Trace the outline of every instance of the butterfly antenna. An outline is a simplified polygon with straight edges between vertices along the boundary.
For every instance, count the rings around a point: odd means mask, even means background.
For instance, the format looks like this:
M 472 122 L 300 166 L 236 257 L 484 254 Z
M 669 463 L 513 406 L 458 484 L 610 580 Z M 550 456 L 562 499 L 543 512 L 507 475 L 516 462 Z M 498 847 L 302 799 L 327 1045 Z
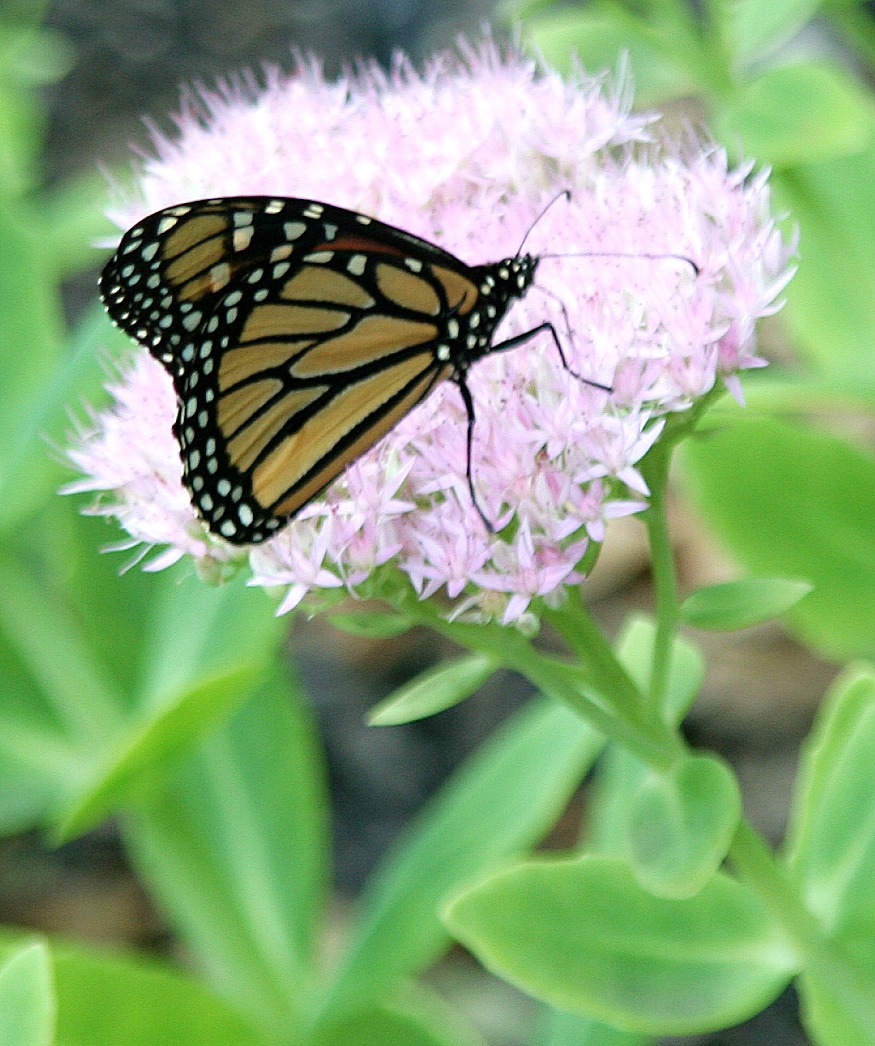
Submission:
M 701 272 L 699 265 L 688 256 L 674 253 L 643 253 L 595 251 L 591 252 L 557 253 L 547 253 L 540 255 L 541 259 L 597 258 L 620 259 L 636 261 L 644 260 L 649 261 L 676 261 L 686 264 L 692 269 L 694 276 L 698 277 Z
M 571 198 L 570 190 L 565 189 L 552 198 L 541 211 L 530 225 L 523 238 L 518 248 L 514 257 L 519 257 L 522 253 L 523 248 L 531 233 L 548 212 L 563 196 L 569 202 Z

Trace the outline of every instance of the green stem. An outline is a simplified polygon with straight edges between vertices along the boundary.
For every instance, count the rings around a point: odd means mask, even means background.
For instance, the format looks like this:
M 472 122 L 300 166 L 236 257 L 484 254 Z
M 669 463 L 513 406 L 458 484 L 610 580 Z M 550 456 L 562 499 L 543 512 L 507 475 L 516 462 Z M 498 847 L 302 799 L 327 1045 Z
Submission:
M 870 982 L 859 973 L 852 959 L 845 955 L 839 945 L 829 939 L 815 915 L 807 908 L 788 872 L 776 859 L 769 847 L 748 823 L 741 821 L 728 854 L 736 869 L 757 894 L 772 915 L 779 923 L 799 956 L 800 965 L 826 988 L 848 1017 L 858 1024 L 861 1040 L 875 1043 L 875 993 Z
M 667 502 L 671 458 L 676 445 L 693 431 L 712 404 L 724 394 L 719 387 L 705 396 L 685 415 L 678 415 L 669 421 L 659 440 L 641 462 L 641 470 L 650 490 L 650 506 L 643 516 L 650 540 L 655 607 L 656 630 L 649 696 L 649 707 L 654 714 L 662 714 L 666 701 L 671 665 L 671 658 L 680 616 L 675 562 L 668 521 Z
M 647 479 L 650 487 L 650 506 L 645 514 L 651 550 L 652 572 L 656 610 L 656 628 L 649 694 L 649 704 L 653 711 L 665 708 L 671 661 L 671 653 L 675 640 L 679 617 L 676 573 L 667 513 L 668 472 L 671 454 L 671 443 L 656 446 L 648 459 Z
M 639 689 L 617 658 L 612 647 L 594 621 L 583 601 L 580 589 L 576 588 L 569 591 L 565 602 L 559 610 L 545 610 L 544 615 L 566 642 L 581 664 L 586 666 L 590 677 L 597 688 L 610 695 L 612 706 L 630 722 L 642 725 L 647 722 L 644 699 Z
M 547 655 L 533 647 L 530 641 L 516 630 L 496 625 L 471 624 L 446 620 L 428 603 L 407 601 L 402 609 L 410 618 L 431 628 L 469 650 L 489 654 L 501 665 L 516 671 L 547 695 L 572 707 L 595 728 L 633 753 L 645 764 L 659 770 L 666 769 L 678 756 L 678 740 L 662 722 L 643 715 L 644 705 L 634 684 L 619 664 L 610 647 L 594 626 L 589 630 L 585 662 L 576 664 Z
M 584 603 L 579 588 L 569 591 L 566 603 L 558 611 L 546 610 L 545 616 L 588 670 L 594 685 L 599 692 L 610 695 L 611 705 L 636 732 L 647 737 L 647 746 L 655 755 L 643 760 L 654 769 L 665 769 L 673 763 L 682 751 L 683 745 L 676 732 L 667 725 L 659 712 L 652 714 L 638 687 L 617 657 L 614 650 L 593 620 Z

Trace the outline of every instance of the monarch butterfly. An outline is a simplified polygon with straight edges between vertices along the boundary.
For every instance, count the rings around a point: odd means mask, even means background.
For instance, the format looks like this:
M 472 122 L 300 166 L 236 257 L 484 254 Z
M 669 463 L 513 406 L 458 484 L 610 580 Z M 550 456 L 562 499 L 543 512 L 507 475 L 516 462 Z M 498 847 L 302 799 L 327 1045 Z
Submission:
M 367 451 L 443 379 L 457 383 L 467 414 L 467 478 L 473 502 L 488 528 L 492 529 L 475 496 L 471 474 L 474 404 L 465 378 L 471 365 L 486 355 L 512 348 L 542 332 L 550 333 L 567 368 L 555 330 L 549 321 L 493 345 L 493 334 L 510 305 L 530 288 L 540 257 L 521 253 L 492 264 L 469 266 L 436 245 L 362 214 L 310 200 L 251 196 L 192 201 L 158 211 L 129 229 L 100 277 L 101 298 L 113 321 L 150 351 L 171 373 L 179 405 L 173 431 L 180 445 L 184 481 L 196 511 L 210 531 L 235 544 L 259 543 L 278 531 L 350 464 Z

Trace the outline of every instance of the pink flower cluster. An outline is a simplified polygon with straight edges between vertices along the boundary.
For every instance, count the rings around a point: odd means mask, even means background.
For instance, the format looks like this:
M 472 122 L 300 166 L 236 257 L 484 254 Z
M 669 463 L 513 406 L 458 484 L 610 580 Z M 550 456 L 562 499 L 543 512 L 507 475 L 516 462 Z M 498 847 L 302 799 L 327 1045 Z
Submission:
M 117 207 L 113 215 L 122 229 L 160 207 L 207 196 L 263 194 L 313 198 L 359 210 L 435 242 L 472 264 L 512 256 L 544 206 L 564 191 L 525 241 L 530 253 L 592 256 L 542 259 L 533 288 L 510 311 L 498 334 L 506 338 L 551 320 L 573 371 L 612 387 L 610 395 L 568 374 L 548 334 L 477 363 L 468 377 L 477 412 L 472 473 L 480 504 L 502 533 L 489 534 L 471 503 L 465 472 L 466 416 L 458 389 L 450 382 L 439 388 L 271 541 L 244 551 L 213 537 L 198 523 L 182 485 L 178 450 L 171 432 L 176 400 L 164 368 L 141 350 L 111 389 L 115 404 L 93 417 L 69 455 L 84 477 L 66 489 L 107 492 L 95 511 L 118 517 L 134 545 L 167 547 L 149 562 L 154 570 L 187 553 L 208 573 L 227 560 L 248 556 L 253 583 L 284 590 L 280 613 L 332 588 L 358 592 L 383 564 L 394 564 L 423 599 L 443 590 L 454 611 L 517 622 L 537 597 L 553 599 L 581 579 L 578 566 L 591 541 L 602 542 L 606 519 L 644 509 L 649 492 L 636 466 L 660 434 L 667 414 L 685 410 L 722 380 L 739 396 L 738 371 L 763 364 L 756 356 L 755 322 L 777 308 L 776 298 L 791 275 L 788 246 L 774 226 L 765 176 L 728 167 L 723 151 L 690 145 L 673 152 L 655 144 L 656 120 L 630 113 L 626 96 L 596 79 L 564 80 L 517 55 L 503 56 L 488 42 L 460 58 L 440 57 L 421 76 L 402 64 L 388 76 L 373 69 L 330 83 L 311 65 L 286 78 L 272 73 L 263 89 L 239 84 L 199 96 L 179 118 L 176 138 L 155 137 L 155 157 L 142 165 L 139 200 Z M 662 253 L 689 256 L 701 271 L 680 260 L 643 257 Z

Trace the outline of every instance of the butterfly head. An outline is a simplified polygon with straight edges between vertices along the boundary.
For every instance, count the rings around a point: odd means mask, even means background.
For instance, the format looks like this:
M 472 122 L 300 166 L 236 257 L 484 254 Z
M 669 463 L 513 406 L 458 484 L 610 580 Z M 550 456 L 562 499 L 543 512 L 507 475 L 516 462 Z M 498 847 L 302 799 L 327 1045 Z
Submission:
M 533 281 L 540 259 L 537 255 L 521 254 L 482 267 L 482 275 L 479 288 L 480 298 L 484 306 L 494 304 L 497 308 L 496 324 L 512 302 L 524 296 Z M 487 308 L 487 314 L 492 316 L 492 311 Z

